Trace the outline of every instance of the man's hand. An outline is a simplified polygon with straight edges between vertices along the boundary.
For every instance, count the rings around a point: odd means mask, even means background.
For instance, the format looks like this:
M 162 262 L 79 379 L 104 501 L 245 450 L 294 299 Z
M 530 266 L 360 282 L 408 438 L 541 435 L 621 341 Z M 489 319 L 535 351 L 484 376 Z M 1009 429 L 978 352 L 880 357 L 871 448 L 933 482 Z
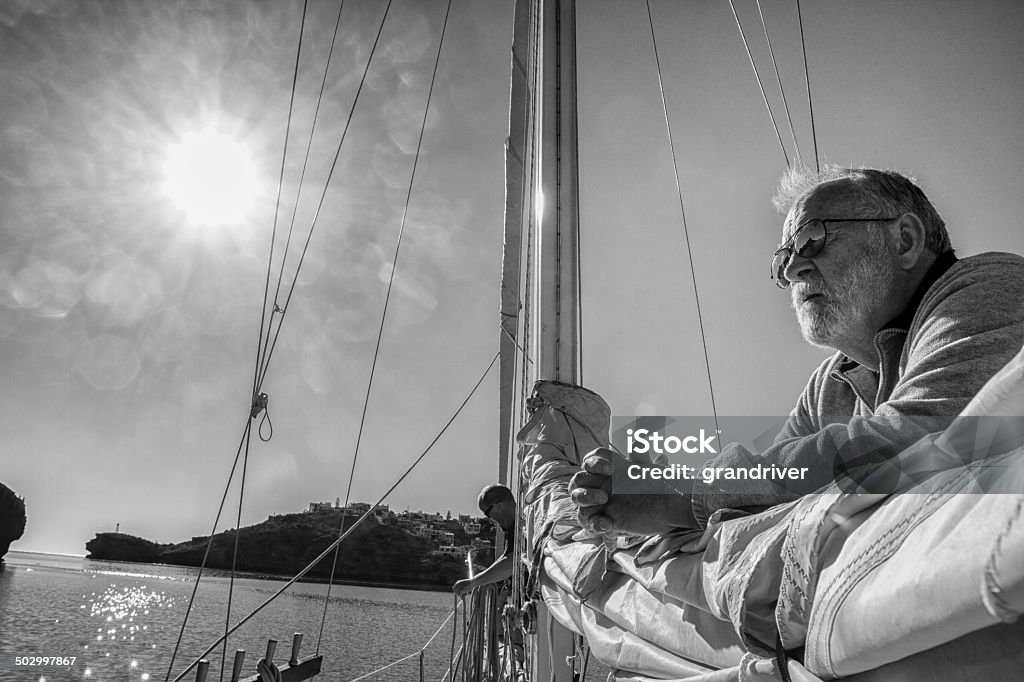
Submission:
M 453 591 L 457 597 L 463 597 L 474 589 L 472 579 L 462 579 L 453 584 Z
M 665 533 L 680 528 L 698 528 L 690 504 L 690 497 L 687 490 L 662 494 L 612 494 L 611 486 L 614 467 L 613 458 L 623 456 L 609 449 L 599 448 L 588 454 L 583 460 L 582 471 L 574 475 L 569 484 L 569 488 L 573 502 L 578 506 L 578 519 L 584 528 L 602 534 L 624 533 L 642 535 L 653 535 Z

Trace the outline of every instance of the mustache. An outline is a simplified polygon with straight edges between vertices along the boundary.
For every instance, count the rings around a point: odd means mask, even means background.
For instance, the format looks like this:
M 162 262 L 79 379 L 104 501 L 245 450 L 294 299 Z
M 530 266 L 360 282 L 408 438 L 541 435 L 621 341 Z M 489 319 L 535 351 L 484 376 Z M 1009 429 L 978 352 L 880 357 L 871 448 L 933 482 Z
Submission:
M 793 302 L 802 301 L 811 296 L 829 293 L 829 288 L 819 275 L 798 283 L 791 284 L 791 294 Z

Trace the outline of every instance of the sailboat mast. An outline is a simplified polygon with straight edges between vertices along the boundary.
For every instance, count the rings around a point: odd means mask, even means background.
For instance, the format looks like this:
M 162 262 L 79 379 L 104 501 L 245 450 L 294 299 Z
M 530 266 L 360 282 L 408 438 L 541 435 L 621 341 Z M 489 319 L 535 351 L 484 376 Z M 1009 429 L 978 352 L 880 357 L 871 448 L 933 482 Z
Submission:
M 517 369 L 526 390 L 534 380 L 541 379 L 575 383 L 581 382 L 579 272 L 579 239 L 575 13 L 575 0 L 516 0 L 515 31 L 513 38 L 509 136 L 506 146 L 506 196 L 505 251 L 502 276 L 501 341 L 501 396 L 499 478 L 508 478 L 511 428 L 516 416 L 523 416 L 515 394 Z M 572 633 L 554 620 L 542 602 L 537 609 L 537 634 L 530 636 L 532 655 L 531 679 L 546 682 L 571 682 L 574 678 L 570 661 L 575 649 Z M 521 311 L 527 315 L 520 335 Z
M 535 193 L 537 221 L 536 277 L 532 281 L 535 319 L 532 328 L 535 335 L 537 378 L 572 383 L 580 383 L 579 236 L 579 209 L 576 78 L 575 0 L 553 0 L 544 4 L 541 55 L 540 59 L 541 85 L 537 110 L 539 117 L 540 166 Z
M 516 414 L 517 369 L 528 362 L 527 380 L 548 379 L 572 383 L 581 382 L 579 274 L 578 165 L 576 86 L 575 0 L 516 0 L 512 54 L 509 137 L 506 142 L 506 198 L 500 322 L 500 338 L 499 481 L 508 483 L 510 441 Z M 523 288 L 524 234 L 533 248 L 526 248 L 526 257 L 534 260 L 525 267 L 526 281 Z M 522 312 L 528 313 L 529 343 L 520 331 Z

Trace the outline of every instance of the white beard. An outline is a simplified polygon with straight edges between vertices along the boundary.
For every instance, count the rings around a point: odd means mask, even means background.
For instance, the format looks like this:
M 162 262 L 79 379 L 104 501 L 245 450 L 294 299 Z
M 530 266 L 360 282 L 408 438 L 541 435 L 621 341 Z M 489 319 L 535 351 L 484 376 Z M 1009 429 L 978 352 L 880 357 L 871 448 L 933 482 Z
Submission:
M 872 242 L 863 256 L 849 267 L 848 275 L 841 281 L 827 285 L 813 279 L 794 289 L 791 304 L 796 314 L 802 335 L 809 344 L 823 348 L 836 348 L 843 339 L 860 336 L 878 302 L 879 292 L 890 291 L 898 276 L 898 266 L 895 256 L 883 242 Z M 823 294 L 822 298 L 803 303 L 797 302 L 807 289 Z

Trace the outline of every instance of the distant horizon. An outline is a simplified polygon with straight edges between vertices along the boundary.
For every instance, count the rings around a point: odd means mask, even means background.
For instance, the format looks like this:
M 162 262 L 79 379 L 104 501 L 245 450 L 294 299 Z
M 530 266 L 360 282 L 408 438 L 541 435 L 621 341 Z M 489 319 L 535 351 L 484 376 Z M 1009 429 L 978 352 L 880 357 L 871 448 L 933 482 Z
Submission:
M 87 555 L 81 554 L 83 555 L 55 552 L 45 552 L 33 550 L 19 550 L 11 548 L 13 549 L 9 549 L 5 557 L 13 553 L 28 554 L 38 554 L 50 556 L 61 556 L 73 558 L 88 558 Z

